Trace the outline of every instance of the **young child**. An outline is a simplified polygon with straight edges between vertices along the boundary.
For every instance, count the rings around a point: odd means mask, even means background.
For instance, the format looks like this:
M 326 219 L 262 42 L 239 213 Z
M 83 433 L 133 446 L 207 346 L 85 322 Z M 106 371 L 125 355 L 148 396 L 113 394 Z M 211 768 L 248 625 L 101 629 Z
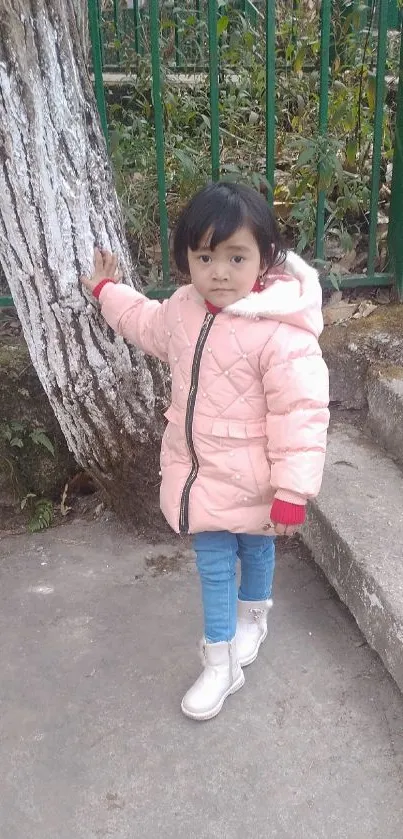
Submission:
M 292 535 L 305 519 L 305 503 L 319 492 L 323 471 L 328 421 L 328 374 L 317 340 L 322 329 L 321 294 L 317 273 L 293 252 L 283 253 L 277 224 L 265 200 L 250 187 L 218 182 L 199 191 L 184 210 L 174 233 L 173 250 L 177 268 L 191 280 L 161 304 L 124 285 L 116 284 L 116 257 L 105 251 L 96 251 L 93 277 L 82 279 L 84 286 L 100 301 L 102 314 L 111 327 L 128 341 L 169 364 L 172 375 L 172 402 L 166 413 L 168 424 L 162 440 L 160 501 L 163 514 L 175 532 L 192 535 L 201 586 L 204 615 L 203 672 L 182 700 L 182 712 L 194 720 L 207 720 L 218 714 L 226 698 L 244 685 L 243 667 L 254 661 L 267 634 L 267 613 L 271 606 L 275 535 Z M 237 556 L 241 564 L 241 584 L 237 593 L 236 580 Z

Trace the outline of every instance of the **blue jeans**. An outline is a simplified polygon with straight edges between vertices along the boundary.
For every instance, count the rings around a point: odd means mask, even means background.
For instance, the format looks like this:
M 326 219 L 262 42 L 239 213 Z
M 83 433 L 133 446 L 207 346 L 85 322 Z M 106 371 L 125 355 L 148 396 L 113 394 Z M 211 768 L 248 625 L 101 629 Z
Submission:
M 244 534 L 236 534 L 226 531 L 197 533 L 193 537 L 193 546 L 196 553 L 196 561 L 201 581 L 204 618 L 204 628 L 206 640 L 212 643 L 231 640 L 235 636 L 237 615 L 237 598 L 246 601 L 260 601 L 269 598 L 271 594 L 275 562 L 275 541 L 273 537 Z M 237 593 L 236 572 L 237 555 L 241 563 L 241 585 Z

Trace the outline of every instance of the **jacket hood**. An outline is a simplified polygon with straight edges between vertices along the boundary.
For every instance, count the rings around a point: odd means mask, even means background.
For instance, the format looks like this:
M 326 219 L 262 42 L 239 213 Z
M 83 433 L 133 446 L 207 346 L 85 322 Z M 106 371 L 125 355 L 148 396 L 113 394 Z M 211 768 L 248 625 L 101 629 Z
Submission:
M 247 296 L 226 307 L 223 311 L 229 314 L 251 318 L 265 318 L 298 327 L 310 332 L 317 337 L 321 334 L 323 327 L 322 304 L 322 292 L 317 271 L 306 263 L 303 259 L 294 252 L 287 251 L 285 262 L 269 273 L 266 279 L 266 288 L 261 292 L 252 292 Z

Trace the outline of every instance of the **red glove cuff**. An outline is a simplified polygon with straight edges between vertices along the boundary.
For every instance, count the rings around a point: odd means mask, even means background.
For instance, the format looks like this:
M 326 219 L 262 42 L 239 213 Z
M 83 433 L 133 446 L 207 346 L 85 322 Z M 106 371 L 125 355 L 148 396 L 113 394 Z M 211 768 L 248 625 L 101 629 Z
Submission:
M 304 523 L 306 515 L 306 509 L 304 505 L 299 505 L 293 504 L 277 499 L 275 499 L 272 506 L 270 514 L 271 521 L 275 524 L 278 524 L 294 526 L 298 526 Z
M 98 299 L 101 291 L 102 289 L 107 283 L 114 282 L 113 280 L 109 278 L 105 278 L 96 285 L 93 290 L 92 293 L 93 296 Z

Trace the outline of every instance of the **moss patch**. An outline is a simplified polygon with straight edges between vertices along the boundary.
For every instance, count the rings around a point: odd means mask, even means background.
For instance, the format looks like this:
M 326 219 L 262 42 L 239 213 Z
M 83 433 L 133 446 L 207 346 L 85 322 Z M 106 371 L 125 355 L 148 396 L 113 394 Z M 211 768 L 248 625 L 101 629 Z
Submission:
M 352 320 L 345 324 L 326 327 L 320 339 L 321 346 L 325 356 L 336 351 L 341 352 L 343 348 L 353 347 L 357 353 L 368 357 L 369 362 L 380 360 L 390 361 L 392 365 L 403 363 L 403 305 L 389 305 L 380 307 L 367 318 Z
M 387 379 L 391 381 L 399 381 L 403 380 L 403 366 L 399 366 L 386 363 L 381 363 L 379 364 L 373 365 L 369 371 L 369 375 L 373 377 L 381 377 Z

